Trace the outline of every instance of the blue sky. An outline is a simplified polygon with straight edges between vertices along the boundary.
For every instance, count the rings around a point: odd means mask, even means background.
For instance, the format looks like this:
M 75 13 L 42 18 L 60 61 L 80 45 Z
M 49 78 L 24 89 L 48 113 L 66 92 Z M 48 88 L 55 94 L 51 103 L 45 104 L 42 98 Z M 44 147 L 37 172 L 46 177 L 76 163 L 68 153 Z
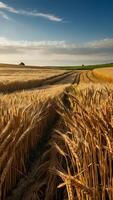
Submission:
M 101 0 L 34 0 L 30 1 L 26 0 L 14 0 L 16 1 L 9 0 L 0 1 L 0 62 L 7 62 L 18 63 L 21 59 L 28 64 L 39 65 L 69 65 L 88 64 L 113 62 L 113 1 Z M 29 55 L 33 55 L 30 59 Z

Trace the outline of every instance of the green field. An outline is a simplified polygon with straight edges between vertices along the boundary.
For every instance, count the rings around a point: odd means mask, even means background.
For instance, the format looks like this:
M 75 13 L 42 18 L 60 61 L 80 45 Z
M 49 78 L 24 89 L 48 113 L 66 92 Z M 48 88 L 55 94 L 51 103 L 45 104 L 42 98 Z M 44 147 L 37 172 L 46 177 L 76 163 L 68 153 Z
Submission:
M 71 66 L 31 66 L 27 65 L 23 66 L 11 64 L 0 64 L 0 67 L 9 68 L 14 68 L 27 69 L 25 68 L 30 69 L 38 69 L 36 68 L 41 69 L 53 69 L 68 70 L 92 70 L 98 68 L 108 68 L 106 67 L 110 68 L 113 67 L 113 63 L 106 63 L 108 64 L 103 64 L 91 65 Z
M 110 64 L 103 64 L 91 65 L 77 66 L 69 66 L 57 67 L 54 68 L 58 68 L 68 70 L 92 70 L 98 68 L 104 68 L 109 67 L 113 67 L 113 63 L 108 63 Z

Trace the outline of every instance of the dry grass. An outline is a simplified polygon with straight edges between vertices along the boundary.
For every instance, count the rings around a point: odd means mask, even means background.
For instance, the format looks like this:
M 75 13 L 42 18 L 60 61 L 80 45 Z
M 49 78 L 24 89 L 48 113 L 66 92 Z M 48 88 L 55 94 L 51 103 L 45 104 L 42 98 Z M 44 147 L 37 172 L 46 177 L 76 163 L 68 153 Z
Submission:
M 44 136 L 51 123 L 53 123 L 56 116 L 56 112 L 54 108 L 54 100 L 55 96 L 60 95 L 66 85 L 60 85 L 53 88 L 38 90 L 10 94 L 8 95 L 0 95 L 0 153 L 0 200 L 5 199 L 6 194 L 13 189 L 19 179 L 24 176 L 26 177 L 26 169 L 30 154 L 37 146 L 40 141 Z
M 19 90 L 23 90 L 36 88 L 40 87 L 44 85 L 45 87 L 45 85 L 54 84 L 57 82 L 58 82 L 63 79 L 67 77 L 65 76 L 69 76 L 70 75 L 66 73 L 65 75 L 65 73 L 63 74 L 57 75 L 47 78 L 39 80 L 38 79 L 34 80 L 33 79 L 31 80 L 26 80 L 22 81 L 24 80 L 18 81 L 20 80 L 16 81 L 14 81 L 4 84 L 3 81 L 0 85 L 0 93 L 7 93 L 14 92 Z M 68 83 L 72 83 L 70 82 L 68 81 Z
M 16 93 L 8 95 L 0 95 L 0 177 L 0 200 L 6 200 L 6 197 L 11 195 L 11 200 L 56 200 L 60 199 L 65 200 L 113 200 L 113 86 L 111 85 L 94 84 L 97 79 L 87 71 L 83 78 L 81 75 L 82 82 L 79 86 L 74 85 L 68 88 L 65 93 L 64 98 L 59 98 L 67 84 L 56 86 L 49 88 L 38 90 Z M 51 136 L 44 145 L 44 149 L 39 157 L 35 157 L 35 161 L 31 165 L 31 154 L 33 157 L 33 152 L 37 150 L 37 147 L 45 141 L 44 139 L 47 135 L 49 130 Z M 56 122 L 56 115 L 58 115 L 58 118 Z M 88 84 L 84 84 L 85 80 Z
M 70 200 L 100 200 L 113 199 L 113 85 L 105 86 L 100 85 L 94 86 L 82 85 L 76 88 L 74 87 L 71 88 L 68 96 L 70 103 L 70 107 L 66 108 L 60 100 L 58 106 L 58 112 L 61 117 L 59 122 L 56 126 L 56 129 L 49 143 L 45 152 L 41 157 L 41 161 L 38 162 L 36 175 L 34 183 L 25 190 L 22 200 L 40 199 L 51 200 L 55 199 Z
M 101 199 L 105 200 L 108 199 L 113 200 L 113 168 L 112 164 L 113 160 L 113 134 L 112 136 L 113 128 L 112 120 L 113 116 L 113 86 L 104 87 L 97 85 L 99 86 L 91 86 L 84 89 L 82 85 L 80 88 L 76 89 L 71 93 L 69 95 L 71 106 L 71 112 L 67 109 L 62 109 L 62 105 L 60 112 L 62 117 L 63 125 L 63 129 L 62 129 L 56 133 L 59 139 L 55 141 L 59 148 L 59 152 L 61 156 L 61 160 L 64 160 L 61 165 L 56 167 L 56 172 L 61 178 L 63 182 L 60 186 L 60 188 L 65 187 L 68 195 L 68 199 L 76 199 L 82 200 L 89 199 L 93 199 L 97 200 Z M 57 142 L 58 140 L 62 140 L 63 143 Z M 62 154 L 60 150 L 62 150 Z
M 50 77 L 56 75 L 58 75 L 64 72 L 66 72 L 65 70 L 61 71 L 62 70 L 55 70 L 49 69 L 51 70 L 44 69 L 40 70 L 42 69 L 20 69 L 22 68 L 18 69 L 19 68 L 15 69 L 1 69 L 0 67 L 0 78 L 1 82 L 4 82 L 4 84 L 9 82 L 16 81 L 21 81 L 19 80 L 24 81 L 26 76 L 26 81 L 29 80 L 35 79 L 34 80 L 38 79 L 38 80 Z
M 102 82 L 102 80 L 95 76 L 95 75 L 92 70 L 86 70 L 82 72 L 81 71 L 80 82 L 83 83 L 91 83 L 96 84 Z
M 94 69 L 93 71 L 94 75 L 99 79 L 103 79 L 101 80 L 106 81 L 113 83 L 113 68 L 103 68 L 99 69 Z
M 0 92 L 7 93 L 5 92 L 10 92 L 18 90 L 26 89 L 30 88 L 37 87 L 44 84 L 47 80 L 48 81 L 52 79 L 55 79 L 55 81 L 57 77 L 59 77 L 64 74 L 65 76 L 66 71 L 56 70 L 42 69 L 44 70 L 34 69 L 21 69 L 23 68 L 15 69 L 17 68 L 11 69 L 7 69 L 9 68 L 4 69 L 0 68 Z
M 43 69 L 36 67 L 38 68 L 34 67 L 36 68 L 26 66 L 12 65 L 5 65 L 5 66 L 0 64 L 0 81 L 4 83 L 4 84 L 14 81 L 14 82 L 17 81 L 25 81 L 26 78 L 26 81 L 30 80 L 34 80 L 38 79 L 38 80 L 50 77 L 56 75 L 58 75 L 64 72 L 66 72 L 66 70 L 61 70 L 63 71 L 59 70 L 49 69 L 41 68 Z
M 60 85 L 56 85 L 50 86 L 50 85 L 43 87 L 39 88 L 41 89 L 28 90 L 24 90 L 20 92 L 16 92 L 9 94 L 0 94 L 0 106 L 4 107 L 5 108 L 10 108 L 11 110 L 12 105 L 15 105 L 15 107 L 23 107 L 27 106 L 32 103 L 33 104 L 34 104 L 40 101 L 41 102 L 42 102 L 48 99 L 48 98 L 52 98 L 51 99 L 55 97 L 56 96 L 61 94 L 65 88 L 69 86 L 69 84 L 58 84 Z

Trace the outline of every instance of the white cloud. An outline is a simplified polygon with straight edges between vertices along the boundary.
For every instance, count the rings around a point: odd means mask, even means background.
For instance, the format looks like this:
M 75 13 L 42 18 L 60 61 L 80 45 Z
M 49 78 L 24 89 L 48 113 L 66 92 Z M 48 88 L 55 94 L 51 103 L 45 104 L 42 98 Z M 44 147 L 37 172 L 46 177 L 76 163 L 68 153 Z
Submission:
M 39 48 L 45 48 L 52 47 L 56 48 L 54 47 L 59 48 L 66 47 L 66 45 L 65 41 L 30 41 L 24 40 L 18 41 L 10 40 L 4 37 L 0 37 L 0 47 L 8 47 L 23 48 L 30 48 L 34 49 Z
M 63 19 L 59 17 L 52 14 L 39 12 L 35 11 L 30 11 L 22 10 L 18 10 L 14 8 L 9 6 L 6 4 L 2 2 L 0 2 L 0 9 L 8 12 L 20 15 L 30 16 L 35 17 L 41 17 L 47 19 L 51 21 L 59 22 L 63 21 Z
M 107 39 L 107 42 L 104 40 L 94 41 L 86 43 L 80 44 L 68 43 L 64 41 L 18 41 L 10 40 L 4 37 L 0 37 L 0 62 L 13 63 L 18 63 L 21 61 L 25 62 L 26 64 L 37 65 L 80 65 L 84 63 L 85 64 L 91 64 L 102 63 L 113 62 L 113 39 Z M 98 49 L 97 47 L 96 49 L 97 45 L 98 43 Z
M 89 44 L 89 47 L 100 48 L 106 48 L 113 47 L 113 38 L 109 39 L 111 38 L 107 38 L 100 40 L 98 42 L 98 40 L 91 42 L 87 43 Z
M 0 11 L 0 16 L 6 20 L 9 20 L 9 18 L 4 12 Z

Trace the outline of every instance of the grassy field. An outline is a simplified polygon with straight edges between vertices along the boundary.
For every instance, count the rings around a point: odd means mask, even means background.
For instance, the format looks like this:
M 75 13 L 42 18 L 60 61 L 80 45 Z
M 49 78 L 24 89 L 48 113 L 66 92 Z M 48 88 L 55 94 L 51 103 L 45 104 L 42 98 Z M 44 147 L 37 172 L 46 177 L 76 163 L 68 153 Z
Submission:
M 0 98 L 0 200 L 68 200 L 113 200 L 113 134 L 113 85 L 96 75 L 94 70 L 63 71 L 58 69 L 33 69 L 26 70 L 25 67 L 21 67 L 6 65 L 2 65 L 0 77 L 4 76 L 5 81 L 8 75 L 10 86 L 7 81 L 8 89 L 1 85 Z M 34 76 L 37 76 L 36 81 L 40 81 L 42 84 L 33 85 Z M 14 81 L 12 85 L 13 75 L 20 86 Z M 29 82 L 29 78 L 24 81 L 25 76 L 30 77 L 31 82 Z M 100 73 L 106 74 L 107 68 Z M 109 76 L 113 73 L 112 69 L 110 69 Z M 26 80 L 27 87 L 23 84 Z M 45 76 L 49 73 L 49 78 Z M 1 82 L 4 80 L 0 78 Z M 12 79 L 9 78 L 12 75 Z
M 91 65 L 77 66 L 70 66 L 56 67 L 56 69 L 69 70 L 91 70 L 99 68 L 106 68 L 113 67 L 113 63 L 108 63 L 110 64 L 103 64 Z
M 3 69 L 8 68 L 8 69 L 10 68 L 14 69 L 18 68 L 17 69 L 19 68 L 20 70 L 24 69 L 24 70 L 28 69 L 28 71 L 30 70 L 34 70 L 32 69 L 36 70 L 38 69 L 42 70 L 42 68 L 46 70 L 49 69 L 53 70 L 54 67 L 54 69 L 65 70 L 91 70 L 99 68 L 108 68 L 113 67 L 113 63 L 107 63 L 105 64 L 101 64 L 91 65 L 75 66 L 53 66 L 55 67 L 51 66 L 47 66 L 43 67 L 37 66 L 39 67 L 33 66 L 23 66 L 19 65 L 5 64 L 0 64 L 0 68 L 5 68 Z

